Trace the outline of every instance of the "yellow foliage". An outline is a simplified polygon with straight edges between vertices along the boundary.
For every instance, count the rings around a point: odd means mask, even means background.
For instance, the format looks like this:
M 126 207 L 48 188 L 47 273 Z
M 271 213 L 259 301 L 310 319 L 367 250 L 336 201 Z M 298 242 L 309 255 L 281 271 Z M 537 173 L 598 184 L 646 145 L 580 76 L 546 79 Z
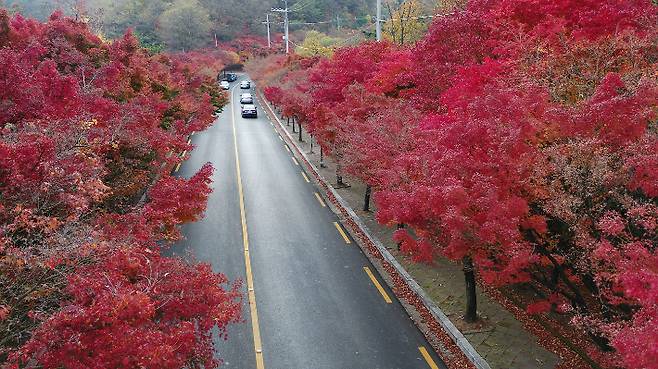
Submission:
M 399 5 L 396 10 L 389 0 L 383 4 L 389 12 L 389 19 L 384 23 L 383 32 L 384 37 L 399 45 L 414 43 L 420 39 L 424 35 L 427 30 L 427 25 L 432 18 L 423 13 L 423 5 L 417 0 L 406 0 Z
M 299 46 L 295 50 L 298 55 L 305 57 L 319 56 L 330 57 L 338 45 L 339 39 L 332 37 L 320 32 L 312 30 L 307 33 L 303 43 Z

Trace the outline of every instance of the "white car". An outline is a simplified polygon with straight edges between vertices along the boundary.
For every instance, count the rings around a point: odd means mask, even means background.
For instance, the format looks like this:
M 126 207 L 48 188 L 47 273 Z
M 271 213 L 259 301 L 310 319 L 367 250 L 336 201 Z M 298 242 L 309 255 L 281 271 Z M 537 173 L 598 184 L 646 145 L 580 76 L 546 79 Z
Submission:
M 229 90 L 230 88 L 230 83 L 227 81 L 221 81 L 220 83 L 220 87 L 225 90 Z
M 253 97 L 251 94 L 247 93 L 243 93 L 240 97 L 240 103 L 243 104 L 253 104 Z
M 256 106 L 251 104 L 246 104 L 248 105 L 242 105 L 241 108 L 241 116 L 244 118 L 251 117 L 256 119 L 258 115 Z
M 243 89 L 249 89 L 251 86 L 251 82 L 247 80 L 240 82 L 240 88 Z

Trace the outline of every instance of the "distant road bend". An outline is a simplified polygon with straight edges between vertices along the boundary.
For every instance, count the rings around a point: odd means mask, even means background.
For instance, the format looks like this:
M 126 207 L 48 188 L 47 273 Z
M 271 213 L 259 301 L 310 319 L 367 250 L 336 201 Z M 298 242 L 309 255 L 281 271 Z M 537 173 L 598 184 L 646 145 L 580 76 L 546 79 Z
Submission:
M 193 136 L 193 143 L 197 148 L 176 174 L 188 178 L 209 161 L 217 169 L 205 219 L 182 228 L 186 239 L 173 248 L 173 253 L 184 254 L 191 251 L 197 260 L 210 263 L 214 270 L 226 274 L 231 280 L 240 279 L 244 282 L 245 301 L 243 311 L 245 323 L 229 327 L 229 340 L 217 342 L 218 354 L 224 361 L 223 367 L 243 369 L 409 369 L 446 368 L 373 267 L 344 230 L 338 219 L 325 204 L 307 175 L 281 139 L 257 101 L 260 116 L 256 119 L 242 119 L 240 113 L 239 80 L 231 84 L 231 102 L 210 129 Z

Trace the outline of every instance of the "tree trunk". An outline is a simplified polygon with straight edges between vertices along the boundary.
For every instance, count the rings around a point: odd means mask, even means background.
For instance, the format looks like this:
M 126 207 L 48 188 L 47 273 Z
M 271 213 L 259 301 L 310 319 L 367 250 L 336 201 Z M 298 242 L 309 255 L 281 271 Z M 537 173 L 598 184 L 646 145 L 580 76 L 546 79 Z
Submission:
M 367 211 L 366 212 L 370 211 L 370 200 L 372 189 L 370 185 L 367 185 L 366 187 L 364 200 L 364 204 L 363 211 Z
M 477 321 L 477 302 L 476 289 L 475 272 L 472 259 L 467 256 L 462 259 L 463 265 L 463 270 L 465 278 L 466 290 L 466 311 L 464 317 L 464 321 L 471 323 Z
M 287 126 L 290 126 L 290 117 L 287 117 Z
M 324 159 L 323 150 L 322 146 L 320 144 L 320 166 L 321 168 L 325 168 L 326 166 L 324 163 Z
M 295 133 L 296 133 L 295 124 L 295 119 L 293 115 L 292 120 L 292 132 Z
M 339 163 L 336 168 L 336 172 L 337 186 L 344 186 L 343 177 L 342 178 L 341 167 Z
M 404 223 L 397 223 L 396 230 L 404 229 L 405 225 Z M 400 242 L 398 242 L 397 245 L 397 250 L 400 251 L 401 251 L 401 247 L 402 243 Z
M 302 128 L 301 121 L 300 123 L 298 119 L 297 121 L 298 121 L 299 136 L 298 138 L 299 142 L 303 142 L 302 132 Z

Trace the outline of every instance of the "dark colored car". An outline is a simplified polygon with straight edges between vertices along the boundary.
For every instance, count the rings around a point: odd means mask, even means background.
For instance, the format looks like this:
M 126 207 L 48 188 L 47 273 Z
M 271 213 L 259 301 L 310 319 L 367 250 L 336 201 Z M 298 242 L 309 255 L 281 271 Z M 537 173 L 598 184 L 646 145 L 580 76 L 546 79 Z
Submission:
M 252 104 L 245 104 L 247 105 L 242 105 L 241 110 L 241 115 L 244 119 L 249 117 L 253 118 L 257 118 L 258 115 L 256 106 Z
M 217 77 L 218 81 L 222 81 L 233 82 L 237 80 L 238 78 L 237 74 L 233 73 L 221 72 L 223 73 L 219 73 Z

